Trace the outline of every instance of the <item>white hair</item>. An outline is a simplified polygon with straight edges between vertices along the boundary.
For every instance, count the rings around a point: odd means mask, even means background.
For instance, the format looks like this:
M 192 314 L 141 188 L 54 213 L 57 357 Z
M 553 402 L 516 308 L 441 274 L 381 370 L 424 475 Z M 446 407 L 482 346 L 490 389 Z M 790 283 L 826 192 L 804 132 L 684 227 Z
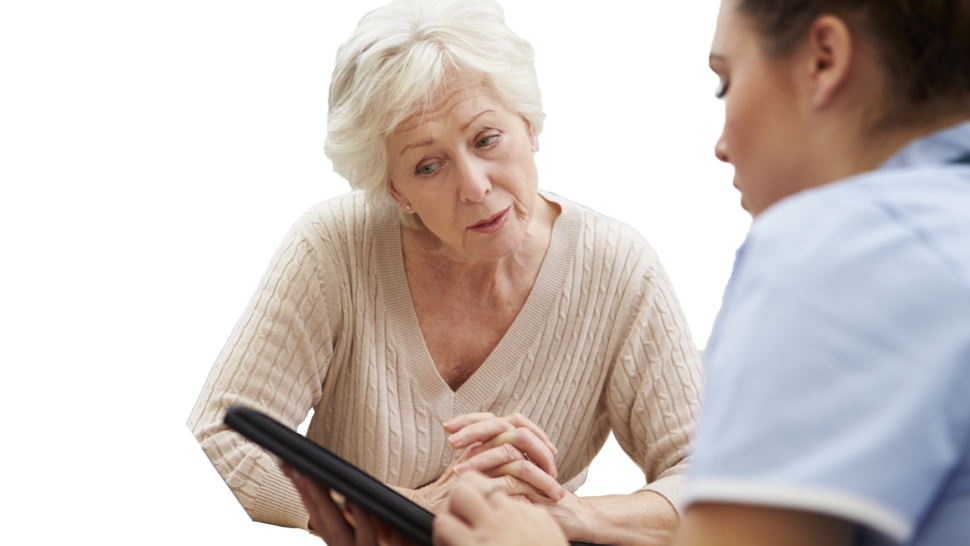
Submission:
M 483 77 L 509 109 L 526 119 L 536 135 L 540 134 L 545 116 L 534 66 L 534 53 L 530 44 L 505 26 L 503 8 L 493 0 L 395 0 L 388 5 L 364 15 L 350 39 L 339 48 L 330 89 L 327 133 L 325 152 L 332 162 L 336 173 L 347 179 L 353 189 L 365 191 L 372 198 L 390 198 L 385 188 L 389 167 L 384 138 L 399 124 L 419 109 L 429 111 L 433 100 L 450 72 Z M 420 227 L 420 220 L 402 212 L 402 222 L 409 227 Z

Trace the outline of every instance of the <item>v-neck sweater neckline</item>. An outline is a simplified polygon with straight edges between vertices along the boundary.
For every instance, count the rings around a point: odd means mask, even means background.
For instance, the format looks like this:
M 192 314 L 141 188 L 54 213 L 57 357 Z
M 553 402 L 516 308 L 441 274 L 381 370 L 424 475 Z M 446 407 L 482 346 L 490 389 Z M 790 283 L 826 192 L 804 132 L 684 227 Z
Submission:
M 553 224 L 551 240 L 534 285 L 524 305 L 508 330 L 478 370 L 454 392 L 439 374 L 427 347 L 416 316 L 404 268 L 401 226 L 395 210 L 389 208 L 378 218 L 375 227 L 375 256 L 380 273 L 377 277 L 379 293 L 387 310 L 386 317 L 390 328 L 399 342 L 398 351 L 415 389 L 438 419 L 445 421 L 457 415 L 483 411 L 492 405 L 522 362 L 522 355 L 527 353 L 549 323 L 549 318 L 560 301 L 564 284 L 575 260 L 574 251 L 578 244 L 581 226 L 581 216 L 571 203 L 559 200 L 544 192 L 540 196 L 560 206 L 562 211 Z

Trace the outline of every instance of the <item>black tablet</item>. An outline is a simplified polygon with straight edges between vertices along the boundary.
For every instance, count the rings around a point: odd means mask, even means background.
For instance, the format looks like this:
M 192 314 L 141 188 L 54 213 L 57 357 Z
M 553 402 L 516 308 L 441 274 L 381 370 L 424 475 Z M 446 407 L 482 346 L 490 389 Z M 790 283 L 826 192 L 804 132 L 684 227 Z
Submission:
M 265 414 L 247 407 L 236 406 L 229 409 L 224 419 L 224 423 L 273 454 L 304 475 L 335 491 L 417 546 L 432 546 L 432 524 L 434 515 L 352 464 Z M 587 543 L 572 542 L 577 546 Z

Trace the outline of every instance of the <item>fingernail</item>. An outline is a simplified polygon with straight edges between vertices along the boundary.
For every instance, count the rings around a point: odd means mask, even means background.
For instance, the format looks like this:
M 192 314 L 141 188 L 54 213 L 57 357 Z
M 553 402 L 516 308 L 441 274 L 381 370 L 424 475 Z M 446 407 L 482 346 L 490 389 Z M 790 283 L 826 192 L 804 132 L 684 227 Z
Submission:
M 443 424 L 444 427 L 449 428 L 455 425 L 455 420 L 448 420 L 450 421 L 445 421 Z
M 561 500 L 564 499 L 566 495 L 566 489 L 565 491 L 564 487 L 560 486 L 559 495 L 559 499 L 557 500 Z
M 558 450 L 556 446 L 550 442 L 548 442 L 548 445 L 552 452 L 555 454 L 559 451 Z
M 460 475 L 467 471 L 471 468 L 469 463 L 462 463 L 458 465 L 454 468 L 455 473 Z
M 449 438 L 449 442 L 453 445 L 459 445 L 462 439 L 462 433 L 458 433 L 453 435 Z

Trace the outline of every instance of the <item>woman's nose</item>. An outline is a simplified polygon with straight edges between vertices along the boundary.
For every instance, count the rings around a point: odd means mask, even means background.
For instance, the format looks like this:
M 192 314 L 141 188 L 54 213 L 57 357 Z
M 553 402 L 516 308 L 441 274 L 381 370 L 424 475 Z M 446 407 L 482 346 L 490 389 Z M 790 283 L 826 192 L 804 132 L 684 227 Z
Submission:
M 459 170 L 459 197 L 463 202 L 474 203 L 482 201 L 491 190 L 491 183 L 486 170 L 483 165 L 478 165 L 474 160 L 466 163 Z
M 730 163 L 730 158 L 728 152 L 728 148 L 723 133 L 718 140 L 715 146 L 715 156 L 721 161 L 726 163 Z

